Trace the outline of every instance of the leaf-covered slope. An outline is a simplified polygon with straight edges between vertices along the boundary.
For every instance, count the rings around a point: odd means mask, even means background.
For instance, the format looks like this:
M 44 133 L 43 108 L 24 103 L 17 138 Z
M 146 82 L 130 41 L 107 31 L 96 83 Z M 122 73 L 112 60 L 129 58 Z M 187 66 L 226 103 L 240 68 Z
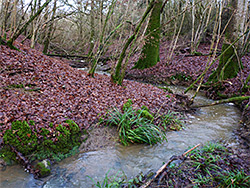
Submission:
M 97 121 L 99 113 L 103 114 L 107 108 L 117 106 L 119 109 L 129 98 L 133 100 L 134 106 L 137 107 L 144 105 L 148 106 L 151 111 L 156 112 L 161 106 L 161 111 L 165 111 L 169 109 L 173 109 L 175 98 L 171 95 L 151 85 L 125 80 L 123 86 L 114 85 L 108 76 L 102 75 L 98 75 L 94 78 L 89 77 L 86 72 L 69 67 L 68 65 L 57 59 L 50 58 L 35 50 L 22 45 L 19 43 L 15 43 L 22 52 L 11 50 L 5 46 L 0 46 L 0 124 L 3 131 L 0 132 L 0 136 L 3 137 L 4 130 L 9 129 L 12 121 L 19 120 L 35 120 L 37 131 L 43 127 L 49 128 L 49 123 L 57 124 L 62 123 L 65 119 L 69 118 L 73 120 L 79 125 L 81 129 L 88 127 Z M 165 95 L 172 96 L 169 98 Z

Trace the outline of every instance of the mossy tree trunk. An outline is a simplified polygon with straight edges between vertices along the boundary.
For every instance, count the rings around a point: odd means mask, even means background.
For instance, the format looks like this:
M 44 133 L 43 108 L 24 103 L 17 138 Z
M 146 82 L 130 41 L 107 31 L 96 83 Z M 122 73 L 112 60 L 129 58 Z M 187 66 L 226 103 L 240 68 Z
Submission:
M 240 61 L 242 55 L 242 47 L 244 39 L 244 35 L 235 45 L 231 46 L 230 46 L 238 37 L 244 33 L 246 17 L 247 13 L 247 1 L 245 0 L 231 0 L 229 6 L 228 10 L 230 17 L 232 14 L 232 17 L 230 21 L 226 30 L 225 36 L 222 48 L 222 52 L 226 51 L 225 52 L 221 57 L 219 61 L 219 64 L 217 68 L 211 76 L 210 75 L 209 81 L 215 81 L 213 82 L 224 80 L 230 78 L 236 77 L 241 68 L 242 65 Z
M 15 49 L 16 49 L 13 45 L 13 43 L 25 30 L 29 25 L 29 24 L 33 22 L 33 20 L 39 16 L 42 12 L 44 8 L 48 6 L 48 4 L 53 0 L 47 0 L 38 10 L 34 15 L 30 17 L 28 21 L 16 32 L 13 34 L 12 38 L 10 38 L 7 42 L 7 44 L 10 48 Z
M 142 50 L 141 56 L 139 60 L 133 68 L 134 69 L 143 69 L 151 67 L 157 64 L 157 61 L 158 63 L 160 59 L 159 56 L 159 52 L 160 32 L 160 26 L 161 28 L 160 21 L 160 17 L 163 0 L 158 0 L 155 2 L 155 6 L 154 6 L 150 16 L 150 19 L 146 30 L 145 43 Z
M 136 27 L 133 34 L 129 37 L 127 41 L 123 47 L 122 51 L 119 57 L 119 59 L 116 66 L 115 70 L 116 71 L 111 74 L 111 81 L 114 83 L 121 85 L 123 80 L 121 73 L 121 69 L 123 64 L 123 61 L 126 55 L 126 52 L 129 47 L 131 44 L 136 38 L 140 30 L 142 25 L 153 8 L 155 4 L 155 2 L 156 1 L 152 0 L 148 5 L 140 21 Z M 126 69 L 126 67 L 123 68 Z

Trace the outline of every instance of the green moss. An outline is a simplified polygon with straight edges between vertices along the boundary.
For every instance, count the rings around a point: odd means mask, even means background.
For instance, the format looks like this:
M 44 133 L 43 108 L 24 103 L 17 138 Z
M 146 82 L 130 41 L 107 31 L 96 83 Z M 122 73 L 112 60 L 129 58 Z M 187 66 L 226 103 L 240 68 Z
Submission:
M 131 99 L 128 99 L 126 103 L 123 105 L 122 109 L 123 111 L 131 107 L 133 103 Z
M 62 159 L 71 152 L 72 149 L 76 150 L 76 149 L 80 144 L 80 129 L 76 123 L 71 120 L 67 120 L 62 124 L 56 125 L 50 124 L 51 131 L 45 128 L 41 128 L 39 131 L 39 135 L 32 126 L 34 126 L 34 122 L 30 121 L 29 124 L 25 121 L 16 121 L 12 123 L 11 129 L 7 130 L 4 135 L 3 138 L 5 145 L 3 149 L 1 149 L 0 154 L 4 156 L 4 160 L 7 161 L 15 160 L 16 156 L 11 150 L 10 145 L 14 147 L 20 153 L 25 156 L 32 156 L 28 159 L 32 160 L 39 159 L 39 160 L 47 158 L 58 161 Z
M 24 85 L 22 84 L 12 84 L 7 87 L 9 88 L 24 88 Z
M 223 43 L 222 50 L 222 52 L 226 51 L 225 52 L 220 58 L 218 67 L 217 68 L 210 76 L 208 81 L 212 81 L 215 82 L 227 79 L 236 77 L 240 69 L 240 67 L 237 59 L 236 56 L 234 48 L 227 43 Z
M 36 164 L 35 169 L 38 170 L 39 170 L 39 178 L 48 177 L 46 176 L 50 175 L 51 172 L 50 167 L 51 165 L 49 161 L 45 160 L 43 160 L 43 161 Z
M 49 126 L 51 128 L 53 128 L 53 123 L 50 123 Z
M 149 120 L 153 120 L 154 118 L 154 116 L 147 110 L 149 109 L 145 110 L 139 109 L 139 111 L 138 109 L 136 113 L 140 116 L 138 117 L 143 117 Z
M 29 125 L 26 121 L 15 121 L 17 122 L 13 122 L 12 125 L 11 129 L 7 130 L 4 135 L 3 137 L 4 143 L 8 145 L 8 144 L 14 147 L 20 152 L 24 155 L 27 155 L 32 153 L 36 149 L 37 145 L 38 142 L 36 133 L 32 131 Z
M 9 146 L 4 146 L 0 151 L 0 158 L 1 158 L 5 161 L 7 165 L 12 165 L 16 163 L 17 161 L 16 162 L 16 157 L 15 153 L 12 152 Z
M 147 106 L 143 105 L 142 105 L 141 109 L 144 110 L 148 111 L 149 113 L 149 110 Z
M 134 69 L 143 69 L 151 67 L 157 64 L 157 61 L 158 63 L 160 59 L 159 57 L 159 53 L 160 33 L 161 29 L 160 18 L 162 3 L 164 1 L 160 0 L 156 2 L 153 8 L 151 13 L 149 22 L 147 28 L 145 36 L 146 36 L 145 43 L 143 47 L 141 56 L 139 60 L 133 68 Z

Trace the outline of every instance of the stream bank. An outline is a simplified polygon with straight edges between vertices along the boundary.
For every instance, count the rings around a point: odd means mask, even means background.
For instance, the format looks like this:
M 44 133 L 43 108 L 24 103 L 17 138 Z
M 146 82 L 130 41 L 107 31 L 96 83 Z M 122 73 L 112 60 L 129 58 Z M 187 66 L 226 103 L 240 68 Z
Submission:
M 118 172 L 126 174 L 127 179 L 135 178 L 140 172 L 145 173 L 149 171 L 153 172 L 157 171 L 161 165 L 174 155 L 180 155 L 188 148 L 198 144 L 205 144 L 210 141 L 212 142 L 220 140 L 227 145 L 233 148 L 238 148 L 238 140 L 233 131 L 237 126 L 240 119 L 240 111 L 233 105 L 222 104 L 215 107 L 209 107 L 200 109 L 193 114 L 187 114 L 186 125 L 184 129 L 179 131 L 172 131 L 167 133 L 167 140 L 169 141 L 153 145 L 137 144 L 126 147 L 116 142 L 112 142 L 116 140 L 113 134 L 117 129 L 104 128 L 94 129 L 90 134 L 94 136 L 93 139 L 90 139 L 88 145 L 92 147 L 87 152 L 84 147 L 79 153 L 60 162 L 53 167 L 51 176 L 41 179 L 35 180 L 31 174 L 23 172 L 19 166 L 8 167 L 5 171 L 1 172 L 2 178 L 1 186 L 6 187 L 13 187 L 17 186 L 30 187 L 56 188 L 64 187 L 69 188 L 92 187 L 93 183 L 89 177 L 90 177 L 96 182 L 103 182 L 106 174 L 109 178 Z M 199 94 L 198 99 L 200 103 L 209 102 L 213 101 L 206 98 L 203 94 Z M 99 143 L 103 138 L 106 142 Z M 180 91 L 184 88 L 175 88 Z M 97 142 L 99 147 L 95 146 Z M 111 144 L 105 145 L 107 143 Z
M 179 111 L 182 109 L 177 100 L 176 95 L 163 91 L 151 85 L 125 80 L 123 86 L 114 86 L 110 81 L 108 76 L 102 75 L 98 75 L 94 78 L 88 77 L 86 72 L 73 69 L 68 66 L 61 61 L 49 58 L 34 50 L 24 46 L 19 46 L 22 52 L 13 51 L 1 45 L 0 68 L 1 68 L 0 81 L 0 92 L 3 97 L 0 100 L 1 109 L 0 110 L 1 137 L 10 128 L 12 120 L 29 120 L 33 119 L 37 123 L 34 128 L 39 132 L 43 127 L 49 128 L 50 123 L 60 124 L 65 121 L 65 117 L 72 119 L 78 124 L 81 130 L 83 130 L 95 125 L 98 120 L 98 114 L 106 111 L 105 107 L 121 107 L 129 98 L 133 99 L 135 107 L 139 107 L 143 105 L 149 106 L 151 112 L 157 112 L 159 108 L 164 112 L 168 110 Z M 97 175 L 95 170 L 100 167 L 100 163 L 94 165 L 91 160 L 106 161 L 110 160 L 117 171 L 123 165 L 127 168 L 132 168 L 132 170 L 138 172 L 146 161 L 153 164 L 146 164 L 146 168 L 154 166 L 153 169 L 157 169 L 167 157 L 176 154 L 175 150 L 170 155 L 166 155 L 166 149 L 161 145 L 155 145 L 149 158 L 131 163 L 127 166 L 121 163 L 120 159 L 114 161 L 110 156 L 114 156 L 116 160 L 117 154 L 109 155 L 103 158 L 97 158 L 103 156 L 105 152 L 111 150 L 109 146 L 107 150 L 99 152 L 93 146 L 93 150 L 81 155 L 72 162 L 72 158 L 69 159 L 68 168 L 78 170 L 78 172 L 74 172 L 67 171 L 67 165 L 63 167 L 58 176 L 52 176 L 45 182 L 36 181 L 31 176 L 17 169 L 18 178 L 14 175 L 10 177 L 11 167 L 6 169 L 6 173 L 1 173 L 1 180 L 3 180 L 3 186 L 19 185 L 22 180 L 25 185 L 32 181 L 31 185 L 54 187 L 58 187 L 58 184 L 53 184 L 59 179 L 62 185 L 71 185 L 71 183 L 76 186 L 83 185 L 85 181 L 77 179 L 82 173 L 86 179 L 86 168 L 77 168 L 80 161 L 93 167 L 92 175 Z M 173 141 L 174 146 L 170 146 L 167 150 L 175 149 L 180 153 L 191 144 L 190 140 L 186 139 L 187 144 L 179 143 Z M 125 157 L 130 161 L 135 158 L 131 153 L 149 154 L 148 147 L 143 145 L 147 149 L 145 150 L 137 146 L 131 148 L 139 148 L 139 150 L 132 149 L 129 154 L 124 155 L 133 157 Z M 162 154 L 163 158 L 159 158 L 158 162 L 154 161 L 155 157 L 155 148 L 158 148 Z M 101 168 L 102 175 L 108 171 L 109 164 L 104 164 L 106 167 Z M 173 132 L 173 138 L 177 137 L 179 133 Z M 180 132 L 181 138 L 189 138 L 190 134 L 185 137 Z M 216 137 L 212 134 L 207 141 Z M 226 132 L 223 128 L 219 128 L 218 131 Z M 58 165 L 64 165 L 65 160 Z M 123 149 L 119 151 L 122 153 L 127 148 Z M 231 135 L 232 129 L 227 132 Z M 13 167 L 14 171 L 19 167 Z M 89 160 L 85 161 L 86 155 Z M 203 137 L 198 138 L 204 141 Z M 166 102 L 162 106 L 162 101 Z M 230 124 L 233 121 L 229 120 Z M 237 125 L 234 124 L 233 128 Z M 10 178 L 16 178 L 17 180 Z

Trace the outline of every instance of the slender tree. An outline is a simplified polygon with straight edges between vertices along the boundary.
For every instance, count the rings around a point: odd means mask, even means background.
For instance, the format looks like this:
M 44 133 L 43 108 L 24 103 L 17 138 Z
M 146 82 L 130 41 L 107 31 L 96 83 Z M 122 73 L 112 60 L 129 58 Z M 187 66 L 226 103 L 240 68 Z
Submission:
M 92 56 L 93 51 L 94 47 L 95 31 L 95 18 L 94 3 L 95 5 L 94 0 L 91 0 L 91 4 L 90 19 L 90 41 L 89 39 L 90 46 L 88 54 L 88 56 Z
M 47 54 L 48 49 L 50 42 L 51 37 L 53 29 L 53 20 L 49 25 L 48 32 L 45 38 L 43 52 L 45 54 Z M 53 6 L 51 19 L 54 20 L 56 12 L 57 6 L 57 0 L 54 0 L 54 4 Z
M 14 48 L 13 43 L 24 31 L 35 18 L 40 15 L 43 10 L 52 0 L 47 0 L 38 10 L 34 15 L 30 17 L 28 21 L 25 23 L 24 24 L 18 31 L 14 33 L 12 37 L 7 41 L 7 45 L 11 48 L 15 49 L 15 46 Z

